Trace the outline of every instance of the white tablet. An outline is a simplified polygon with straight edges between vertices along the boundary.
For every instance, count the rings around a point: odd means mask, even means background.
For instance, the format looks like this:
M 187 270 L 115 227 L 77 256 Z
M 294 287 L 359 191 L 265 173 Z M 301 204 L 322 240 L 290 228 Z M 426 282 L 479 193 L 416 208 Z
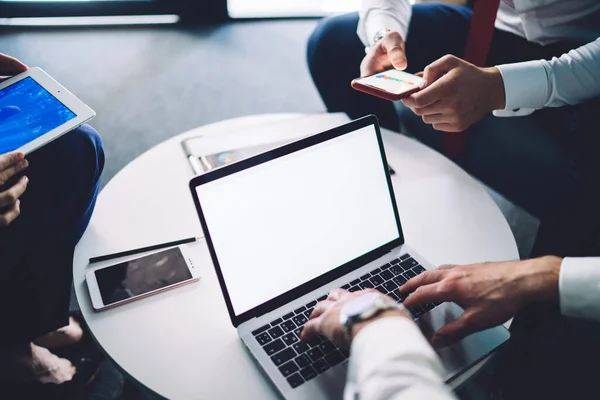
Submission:
M 40 68 L 32 68 L 25 72 L 0 83 L 0 155 L 17 149 L 28 154 L 66 133 L 74 129 L 95 116 L 95 112 L 52 78 Z

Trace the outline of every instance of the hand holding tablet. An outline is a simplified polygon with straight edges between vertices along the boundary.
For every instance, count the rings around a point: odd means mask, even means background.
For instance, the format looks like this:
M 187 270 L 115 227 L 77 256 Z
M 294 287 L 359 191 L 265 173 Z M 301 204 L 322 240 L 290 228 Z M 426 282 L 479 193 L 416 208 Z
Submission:
M 88 121 L 95 116 L 95 112 L 39 68 L 28 69 L 25 65 L 13 58 L 0 54 L 0 77 L 24 71 L 17 75 L 0 83 L 0 155 L 16 150 L 28 154 Z
M 27 176 L 18 176 L 28 167 L 28 163 L 22 152 L 16 151 L 0 155 L 0 228 L 10 225 L 20 214 L 20 198 L 26 190 L 29 182 Z
M 28 68 L 27 66 L 18 60 L 13 57 L 0 53 L 0 77 L 4 76 L 5 77 L 9 77 L 26 71 Z
M 20 215 L 20 198 L 27 188 L 29 180 L 21 173 L 29 166 L 25 156 L 30 153 L 91 119 L 95 115 L 93 111 L 39 68 L 28 69 L 26 65 L 14 58 L 0 53 L 0 227 L 7 227 Z

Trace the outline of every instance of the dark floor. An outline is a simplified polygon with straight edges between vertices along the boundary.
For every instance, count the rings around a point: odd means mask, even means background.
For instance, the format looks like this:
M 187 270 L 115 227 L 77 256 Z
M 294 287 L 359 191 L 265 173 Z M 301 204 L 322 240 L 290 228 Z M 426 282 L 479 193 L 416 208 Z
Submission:
M 102 133 L 107 154 L 107 162 L 104 178 L 104 185 L 124 166 L 143 152 L 166 139 L 197 126 L 243 115 L 284 112 L 324 112 L 324 107 L 311 81 L 305 62 L 305 42 L 316 24 L 314 19 L 231 23 L 213 27 L 169 27 L 62 29 L 3 32 L 0 36 L 0 52 L 15 56 L 30 66 L 40 66 L 92 107 L 99 114 L 91 123 Z M 122 396 L 123 378 L 110 363 L 106 363 L 92 386 L 91 400 L 131 399 L 128 395 Z M 531 244 L 532 221 L 499 197 L 495 197 L 512 226 L 523 255 Z

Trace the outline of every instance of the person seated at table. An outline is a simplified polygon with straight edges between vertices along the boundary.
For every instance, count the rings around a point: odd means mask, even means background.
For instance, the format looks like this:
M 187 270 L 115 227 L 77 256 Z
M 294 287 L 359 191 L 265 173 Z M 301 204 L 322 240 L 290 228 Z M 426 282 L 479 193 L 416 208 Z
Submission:
M 411 5 L 408 0 L 364 0 L 360 12 L 323 19 L 308 41 L 307 57 L 312 78 L 329 112 L 347 112 L 353 119 L 371 113 L 376 114 L 384 127 L 413 135 L 426 144 L 453 157 L 468 172 L 538 218 L 543 217 L 553 205 L 553 199 L 561 192 L 575 186 L 582 173 L 578 160 L 583 145 L 581 138 L 590 128 L 595 134 L 595 125 L 585 126 L 578 121 L 586 102 L 600 95 L 599 42 L 594 42 L 600 35 L 600 4 L 595 0 L 501 0 L 488 58 L 481 64 L 493 68 L 478 68 L 450 57 L 439 60 L 446 55 L 464 56 L 467 41 L 474 44 L 485 35 L 481 31 L 489 12 L 495 13 L 493 0 L 475 0 L 473 6 L 424 2 Z M 370 75 L 392 67 L 415 73 L 426 70 L 426 80 L 432 88 L 443 89 L 445 96 L 423 96 L 405 104 L 416 111 L 417 117 L 399 102 L 393 103 L 353 90 L 349 82 L 359 75 Z M 489 115 L 495 109 L 532 109 L 559 105 L 564 107 L 537 111 L 531 115 L 518 118 L 500 118 Z M 439 131 L 457 132 L 469 128 L 468 136 L 458 139 Z M 466 140 L 463 153 L 453 148 L 457 140 Z M 469 35 L 470 24 L 479 22 L 473 34 Z M 432 81 L 444 74 L 437 85 Z
M 433 344 L 440 347 L 449 345 L 471 333 L 501 324 L 513 317 L 510 342 L 502 353 L 497 368 L 498 387 L 503 393 L 504 399 L 542 399 L 569 398 L 578 399 L 598 397 L 596 365 L 600 356 L 600 211 L 600 188 L 597 183 L 565 196 L 554 217 L 542 220 L 532 259 L 520 261 L 485 263 L 470 265 L 445 265 L 410 280 L 399 289 L 405 295 L 409 294 L 404 303 L 409 308 L 437 301 L 453 301 L 465 309 L 463 316 L 441 328 L 432 339 Z
M 562 195 L 552 216 L 541 221 L 532 256 L 529 260 L 461 265 L 445 265 L 414 277 L 398 289 L 405 298 L 403 303 L 409 310 L 424 304 L 447 301 L 454 302 L 466 310 L 464 314 L 436 332 L 430 339 L 435 347 L 447 347 L 471 333 L 501 324 L 514 317 L 511 327 L 511 337 L 505 348 L 500 350 L 496 360 L 493 389 L 503 400 L 558 399 L 580 399 L 597 397 L 597 370 L 595 366 L 600 356 L 600 189 L 598 181 Z M 403 398 L 404 393 L 415 393 L 416 398 L 445 399 L 435 355 L 430 352 L 413 324 L 390 320 L 373 322 L 359 334 L 361 323 L 354 330 L 348 383 L 363 394 L 360 399 Z M 317 332 L 342 344 L 339 308 L 364 292 L 347 293 L 335 289 L 326 303 L 318 304 L 303 332 L 304 340 Z M 600 169 L 600 156 L 591 160 L 590 168 Z M 381 319 L 387 316 L 403 316 L 397 311 L 381 314 Z
M 488 65 L 507 63 L 498 67 L 482 68 L 450 55 L 437 59 L 429 50 L 462 55 L 462 50 L 449 51 L 446 46 L 460 44 L 463 48 L 471 11 L 465 7 L 434 4 L 414 5 L 406 45 L 397 25 L 399 21 L 407 27 L 410 8 L 406 1 L 376 0 L 363 3 L 363 32 L 366 22 L 394 24 L 390 31 L 378 36 L 362 63 L 362 75 L 393 66 L 403 68 L 414 59 L 432 58 L 420 65 L 412 63 L 414 70 L 424 69 L 425 88 L 402 101 L 417 117 L 405 116 L 405 126 L 412 125 L 419 139 L 443 151 L 441 131 L 453 133 L 469 129 L 464 153 L 456 159 L 465 169 L 541 219 L 541 226 L 532 256 L 591 257 L 600 255 L 599 219 L 600 145 L 597 118 L 600 108 L 600 28 L 600 8 L 596 2 L 502 0 Z M 438 277 L 450 274 L 437 285 L 426 285 L 420 292 L 436 292 L 442 299 L 460 301 L 468 309 L 464 317 L 439 334 L 437 341 L 456 339 L 447 332 L 462 326 L 462 333 L 499 323 L 520 311 L 515 320 L 513 335 L 499 368 L 500 385 L 507 398 L 578 398 L 574 393 L 589 397 L 595 377 L 590 368 L 600 355 L 600 324 L 571 317 L 575 308 L 577 315 L 590 317 L 584 310 L 597 314 L 600 261 L 596 260 L 546 259 L 511 264 L 488 264 L 436 272 Z M 344 101 L 349 111 L 359 112 L 353 100 L 358 96 L 334 79 L 349 79 L 350 72 L 339 72 L 325 81 L 328 54 L 335 55 L 338 68 L 358 68 L 360 43 L 351 44 L 349 27 L 358 24 L 357 15 L 324 22 L 315 32 L 308 49 L 314 78 L 332 112 Z M 522 274 L 533 274 L 541 264 L 553 264 L 545 274 L 554 276 L 554 295 L 541 305 L 529 305 L 541 299 L 516 284 L 527 281 Z M 527 118 L 487 118 L 492 110 L 540 109 Z M 431 32 L 432 21 L 458 21 L 463 23 L 454 24 L 441 34 L 452 35 L 462 32 L 462 39 L 456 42 L 454 36 L 434 37 Z M 339 61 L 344 55 L 334 47 L 353 54 L 352 62 Z M 422 301 L 417 294 L 407 303 L 414 306 Z M 530 58 L 551 58 L 553 51 L 558 58 L 518 62 Z M 373 107 L 378 99 L 362 97 Z M 516 11 L 529 8 L 533 17 Z M 530 43 L 519 35 L 531 38 L 539 43 Z M 411 284 L 405 290 L 416 289 L 420 284 Z M 432 129 L 423 129 L 423 123 L 432 125 Z M 576 292 L 583 298 L 574 301 Z M 561 291 L 557 290 L 560 275 Z
M 402 307 L 397 308 L 393 299 L 389 298 L 391 306 L 352 326 L 348 336 L 343 332 L 340 315 L 347 306 L 350 311 L 361 308 L 383 295 L 373 289 L 351 293 L 341 289 L 334 289 L 326 300 L 317 304 L 303 330 L 301 339 L 306 341 L 316 334 L 323 335 L 342 347 L 352 347 L 345 393 L 345 399 L 359 398 L 363 400 L 410 399 L 446 400 L 455 398 L 442 381 L 442 367 L 435 353 L 405 310 L 440 301 L 453 301 L 465 309 L 464 314 L 434 333 L 430 342 L 437 347 L 447 347 L 471 333 L 501 324 L 516 315 L 511 328 L 512 335 L 506 351 L 501 351 L 494 389 L 505 399 L 541 399 L 592 398 L 597 394 L 595 366 L 600 352 L 600 257 L 586 258 L 546 256 L 529 260 L 498 263 L 486 263 L 463 266 L 445 265 L 417 276 L 398 289 L 406 297 Z M 573 254 L 600 254 L 600 218 L 590 219 L 589 209 L 600 204 L 598 191 L 577 197 L 569 211 L 542 226 L 541 236 L 536 245 L 538 250 L 547 251 L 551 248 Z
M 104 158 L 101 138 L 92 127 L 85 125 L 70 132 L 26 157 L 18 151 L 0 155 L 0 313 L 3 323 L 0 329 L 0 380 L 60 384 L 71 380 L 76 372 L 71 362 L 52 354 L 56 349 L 72 345 L 82 339 L 82 329 L 78 322 L 68 315 L 72 278 L 72 263 L 74 248 L 85 230 L 92 214 L 99 187 Z M 16 59 L 0 53 L 0 75 L 5 77 L 23 72 L 28 68 Z

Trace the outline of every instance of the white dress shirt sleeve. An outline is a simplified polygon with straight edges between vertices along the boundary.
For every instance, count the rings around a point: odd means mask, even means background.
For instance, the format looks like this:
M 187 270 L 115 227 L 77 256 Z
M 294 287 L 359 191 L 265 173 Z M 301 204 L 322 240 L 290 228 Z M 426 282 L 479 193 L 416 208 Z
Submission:
M 600 321 L 600 257 L 594 257 L 590 258 L 564 258 L 561 267 L 559 281 L 559 295 L 561 312 L 564 316 L 591 320 Z
M 443 368 L 438 357 L 414 322 L 404 317 L 388 317 L 376 321 L 363 328 L 353 340 L 347 382 L 344 396 L 344 400 L 389 400 L 393 399 L 404 400 L 454 400 L 454 396 L 444 383 L 442 379 Z
M 362 0 L 362 4 L 359 13 L 359 20 L 357 32 L 359 37 L 365 46 L 369 46 L 375 35 L 379 31 L 383 29 L 388 29 L 399 32 L 403 39 L 406 40 L 410 20 L 412 12 L 412 7 L 409 0 Z
M 497 66 L 503 78 L 506 97 L 506 105 L 505 110 L 510 110 L 523 108 L 534 109 L 567 105 L 573 105 L 600 96 L 600 37 L 599 39 L 552 60 L 541 60 L 501 65 Z

